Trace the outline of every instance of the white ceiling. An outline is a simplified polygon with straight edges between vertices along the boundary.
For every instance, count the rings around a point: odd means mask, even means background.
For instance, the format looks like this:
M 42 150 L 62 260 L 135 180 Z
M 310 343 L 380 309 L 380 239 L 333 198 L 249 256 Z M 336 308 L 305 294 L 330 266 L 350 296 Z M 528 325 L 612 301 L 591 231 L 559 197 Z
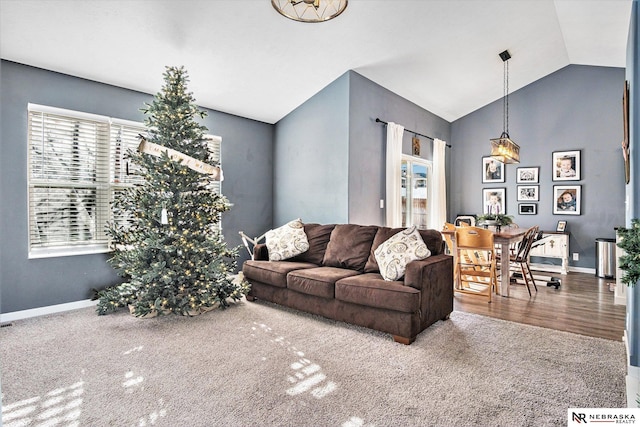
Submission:
M 166 65 L 184 65 L 191 79 L 190 87 L 199 105 L 273 124 L 350 69 L 451 122 L 503 96 L 503 64 L 497 53 L 509 49 L 510 93 L 569 64 L 624 67 L 632 0 L 350 0 L 346 11 L 336 19 L 320 24 L 299 23 L 280 16 L 266 0 L 0 0 L 0 52 L 1 58 L 149 93 L 156 93 L 162 85 L 162 74 Z

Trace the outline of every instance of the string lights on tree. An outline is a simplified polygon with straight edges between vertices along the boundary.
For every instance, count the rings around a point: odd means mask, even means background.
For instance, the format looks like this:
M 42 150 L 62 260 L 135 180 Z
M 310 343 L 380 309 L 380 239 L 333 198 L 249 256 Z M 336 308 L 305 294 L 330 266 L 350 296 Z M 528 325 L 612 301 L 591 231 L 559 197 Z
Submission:
M 115 221 L 110 222 L 107 228 L 114 250 L 109 262 L 127 282 L 97 292 L 99 314 L 105 314 L 126 306 L 132 307 L 133 314 L 137 316 L 173 313 L 185 315 L 198 314 L 219 305 L 226 307 L 229 300 L 237 300 L 249 291 L 248 282 L 233 279 L 239 248 L 228 248 L 219 227 L 221 214 L 229 210 L 231 205 L 223 195 L 211 190 L 213 181 L 222 178 L 221 171 L 209 148 L 206 136 L 207 128 L 196 121 L 198 117 L 203 118 L 207 114 L 196 106 L 192 93 L 187 91 L 188 76 L 183 67 L 167 67 L 164 76 L 165 85 L 143 112 L 147 115 L 145 123 L 150 132 L 143 140 L 138 151 L 130 151 L 127 156 L 144 178 L 142 183 L 116 194 L 112 205 Z

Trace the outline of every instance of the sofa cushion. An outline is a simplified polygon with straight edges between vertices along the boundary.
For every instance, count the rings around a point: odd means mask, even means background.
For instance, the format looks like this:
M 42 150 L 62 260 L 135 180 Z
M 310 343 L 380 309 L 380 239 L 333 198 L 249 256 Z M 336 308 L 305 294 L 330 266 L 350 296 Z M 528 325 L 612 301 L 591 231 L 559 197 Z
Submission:
M 320 267 L 293 271 L 287 277 L 287 287 L 292 290 L 302 293 L 327 298 L 333 299 L 335 295 L 335 282 L 341 279 L 360 274 L 353 270 L 344 269 L 332 267 Z
M 420 291 L 412 287 L 406 286 L 400 281 L 385 281 L 380 274 L 374 273 L 366 273 L 359 275 L 350 277 L 337 281 L 335 287 L 335 299 L 356 304 L 410 313 L 416 312 L 419 308 L 420 304 Z
M 406 267 L 409 262 L 426 258 L 430 256 L 430 252 L 415 226 L 413 226 L 394 235 L 378 247 L 375 251 L 375 256 L 380 269 L 380 273 L 385 280 L 390 281 L 395 281 L 401 279 L 404 275 Z
M 286 278 L 287 274 L 292 271 L 302 269 L 313 268 L 317 267 L 315 264 L 299 262 L 285 261 L 262 261 L 246 260 L 243 265 L 243 273 L 246 279 L 250 282 L 253 280 L 278 287 L 285 288 L 287 283 Z
M 431 255 L 438 255 L 444 252 L 444 242 L 442 234 L 438 230 L 430 229 L 420 229 L 419 232 L 424 242 L 431 253 Z
M 276 229 L 270 230 L 265 234 L 266 242 L 270 261 L 279 261 L 291 258 L 304 252 L 309 249 L 309 244 L 300 219 L 296 219 Z
M 333 230 L 325 254 L 322 265 L 326 266 L 350 269 L 362 272 L 366 263 L 378 226 L 364 226 L 352 224 L 337 224 Z
M 404 229 L 405 228 L 399 228 L 379 227 L 375 236 L 373 242 L 368 259 L 365 265 L 364 272 L 367 273 L 373 272 L 377 273 L 380 271 L 375 255 L 375 251 L 380 245 L 386 241 L 391 237 Z
M 309 249 L 305 252 L 293 258 L 292 260 L 306 262 L 310 262 L 321 266 L 323 260 L 327 245 L 330 239 L 331 234 L 336 224 L 320 225 L 322 224 L 304 224 L 304 229 L 309 245 Z

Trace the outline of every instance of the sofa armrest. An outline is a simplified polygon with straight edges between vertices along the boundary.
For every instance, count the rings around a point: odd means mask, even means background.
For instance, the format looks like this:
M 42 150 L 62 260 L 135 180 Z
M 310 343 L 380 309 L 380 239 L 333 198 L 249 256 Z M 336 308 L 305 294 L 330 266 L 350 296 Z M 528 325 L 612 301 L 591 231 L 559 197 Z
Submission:
M 430 288 L 441 286 L 440 283 L 453 289 L 453 257 L 445 254 L 441 254 L 431 256 L 423 260 L 413 261 L 408 264 L 405 273 L 404 282 L 406 286 L 410 286 L 416 289 L 423 290 Z
M 253 259 L 257 261 L 258 261 L 265 260 L 263 261 L 269 260 L 268 251 L 268 249 L 265 243 L 259 243 L 261 244 L 256 244 L 253 249 Z

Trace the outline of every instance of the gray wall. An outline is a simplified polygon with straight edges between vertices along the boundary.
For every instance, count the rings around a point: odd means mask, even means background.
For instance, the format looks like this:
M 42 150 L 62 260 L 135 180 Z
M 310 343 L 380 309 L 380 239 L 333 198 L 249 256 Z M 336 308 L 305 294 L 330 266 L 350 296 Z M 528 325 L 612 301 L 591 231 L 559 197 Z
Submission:
M 413 131 L 450 142 L 450 123 L 353 71 L 350 74 L 349 97 L 350 101 L 349 142 L 349 223 L 385 225 L 385 210 L 379 207 L 380 199 L 385 199 L 385 168 L 386 126 L 375 122 L 376 118 L 389 122 L 395 122 Z M 419 136 L 421 143 L 421 157 L 431 160 L 432 141 Z M 413 135 L 405 131 L 403 142 L 403 153 L 408 154 L 412 153 L 411 140 Z M 447 159 L 450 158 L 450 150 L 447 150 Z
M 348 129 L 349 123 L 348 74 L 344 74 L 275 124 L 274 163 L 274 228 L 300 216 L 303 222 L 334 223 L 348 223 L 348 210 L 349 136 Z
M 275 227 L 300 216 L 304 222 L 369 224 L 384 225 L 384 209 L 379 208 L 379 201 L 385 197 L 385 159 L 386 127 L 374 121 L 377 117 L 385 121 L 394 121 L 414 131 L 445 140 L 449 140 L 449 123 L 353 71 L 348 71 L 276 124 L 274 181 L 275 185 L 274 211 Z M 423 157 L 430 158 L 432 148 L 429 140 L 422 138 L 421 146 Z M 411 134 L 404 132 L 403 153 L 411 153 Z
M 595 268 L 595 238 L 611 238 L 615 236 L 614 227 L 623 225 L 625 220 L 625 196 L 623 163 L 620 144 L 622 139 L 622 115 L 621 100 L 625 69 L 570 65 L 509 95 L 509 129 L 511 138 L 521 146 L 521 163 L 517 165 L 506 165 L 506 182 L 498 184 L 482 184 L 481 157 L 490 154 L 489 138 L 499 137 L 502 130 L 502 99 L 490 104 L 452 123 L 453 166 L 450 190 L 451 220 L 457 214 L 482 213 L 482 188 L 507 187 L 507 212 L 522 227 L 537 225 L 543 230 L 556 230 L 557 220 L 567 220 L 570 233 L 570 253 L 579 253 L 579 261 L 569 261 L 572 266 Z M 518 215 L 516 195 L 516 167 L 540 167 L 540 198 L 537 215 Z M 581 150 L 581 163 L 582 177 L 580 181 L 552 181 L 552 151 Z M 553 184 L 558 185 L 582 185 L 582 212 L 581 216 L 553 215 Z
M 0 167 L 0 283 L 1 300 L 0 310 L 4 313 L 82 300 L 91 297 L 91 289 L 114 284 L 121 281 L 106 263 L 107 254 L 28 259 L 27 236 L 27 106 L 29 102 L 142 122 L 144 116 L 139 110 L 145 102 L 152 101 L 150 95 L 2 60 L 0 67 L 1 148 Z M 252 233 L 269 228 L 272 222 L 272 180 L 273 160 L 272 156 L 273 126 L 214 111 L 208 110 L 209 115 L 204 121 L 210 132 L 223 137 L 222 154 L 225 177 L 223 192 L 235 206 L 223 219 L 225 236 L 231 246 L 239 245 L 238 229 Z

